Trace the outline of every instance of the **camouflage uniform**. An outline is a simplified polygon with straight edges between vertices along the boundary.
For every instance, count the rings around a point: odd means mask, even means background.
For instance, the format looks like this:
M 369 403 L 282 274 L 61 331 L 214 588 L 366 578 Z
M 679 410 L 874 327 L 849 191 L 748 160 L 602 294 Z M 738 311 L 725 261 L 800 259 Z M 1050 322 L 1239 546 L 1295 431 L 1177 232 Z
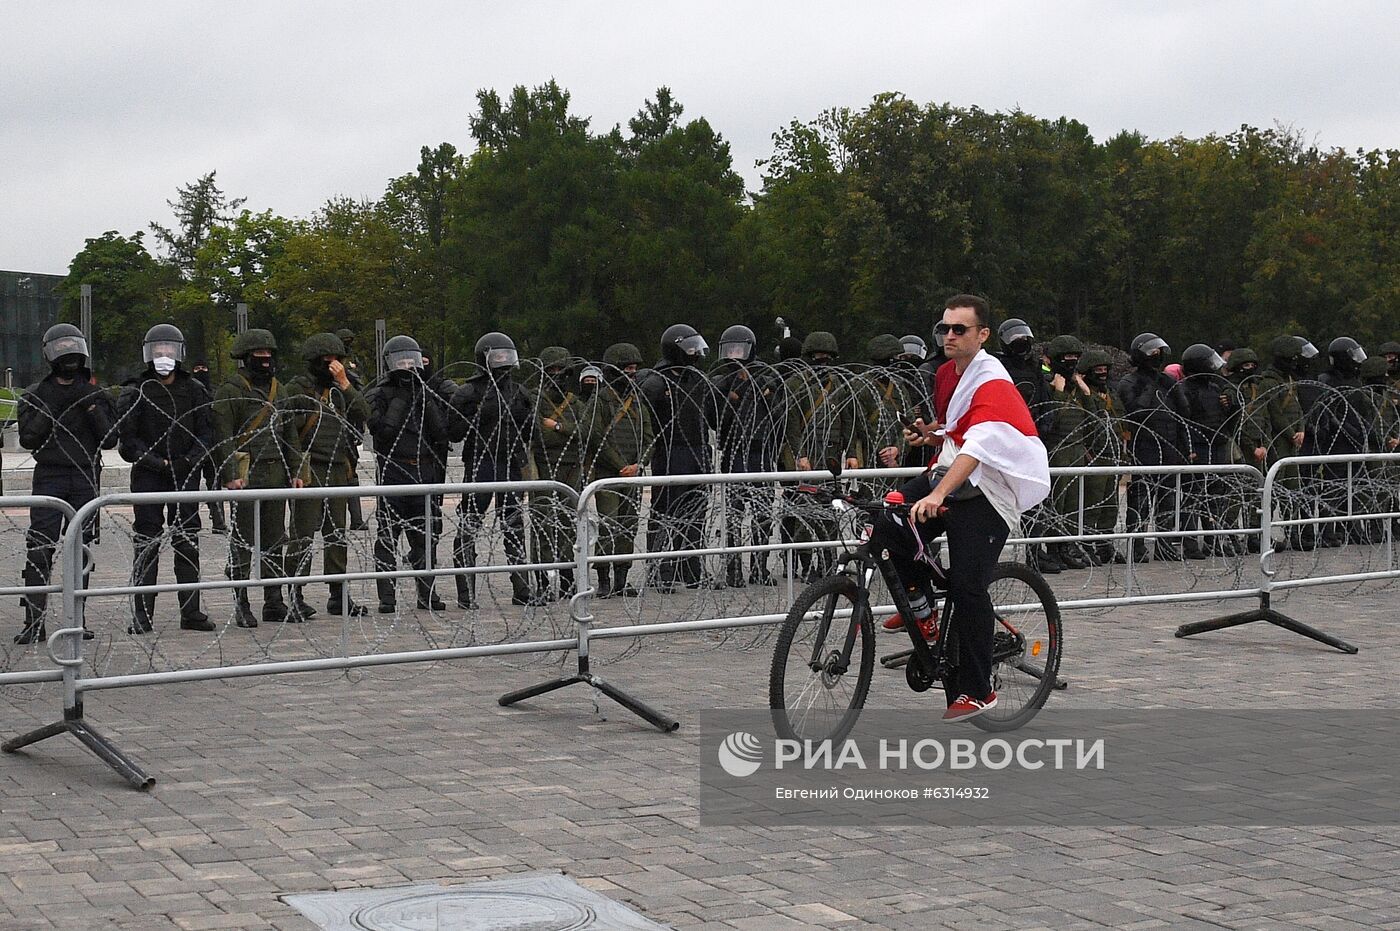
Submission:
M 568 370 L 571 360 L 569 350 L 551 345 L 540 354 L 541 375 L 534 399 L 537 423 L 532 444 L 532 456 L 539 480 L 556 481 L 577 490 L 581 488 L 581 437 L 579 431 L 583 408 Z M 575 513 L 571 502 L 557 494 L 541 491 L 531 496 L 531 526 L 535 559 L 540 563 L 568 562 L 574 559 Z M 575 591 L 573 569 L 560 569 L 560 597 L 570 597 Z M 545 420 L 554 421 L 554 428 L 546 427 Z M 550 369 L 559 369 L 559 374 L 551 375 Z
M 345 346 L 333 333 L 321 333 L 308 338 L 301 350 L 311 372 L 296 376 L 289 384 L 288 408 L 294 412 L 297 433 L 307 464 L 304 474 L 307 487 L 344 487 L 354 485 L 353 474 L 357 446 L 369 417 L 369 406 L 352 382 L 343 390 L 329 375 L 321 361 L 325 356 L 342 357 Z M 296 575 L 309 575 L 312 561 L 311 548 L 316 532 L 322 533 L 325 574 L 344 574 L 348 565 L 347 497 L 297 499 L 293 504 L 293 537 L 288 552 L 288 567 Z M 334 615 L 365 613 L 364 609 L 347 599 L 342 582 L 330 582 L 327 610 Z M 299 586 L 295 588 L 294 604 L 304 616 L 309 615 Z
M 592 466 L 591 480 L 619 477 L 626 466 L 637 466 L 638 474 L 651 455 L 654 437 L 650 413 L 632 378 L 622 369 L 643 362 L 640 350 L 630 342 L 611 345 L 604 353 L 605 376 L 596 393 L 583 407 L 585 443 L 585 461 Z M 600 491 L 594 497 L 599 519 L 598 555 L 615 556 L 633 553 L 639 526 L 641 489 L 638 485 Z M 635 597 L 639 591 L 626 581 L 631 562 L 614 562 L 597 565 L 599 597 L 618 595 Z
M 277 350 L 275 340 L 267 330 L 249 329 L 235 340 L 232 353 L 241 365 L 216 391 L 213 406 L 220 444 L 216 454 L 222 486 L 242 477 L 245 489 L 285 489 L 303 472 L 303 457 L 293 414 L 285 407 L 285 390 L 274 375 L 255 371 L 252 353 L 259 349 Z M 234 502 L 230 551 L 230 579 L 249 580 L 256 512 L 261 555 L 260 577 L 273 578 L 286 576 L 283 548 L 286 537 L 286 499 L 272 498 L 263 501 Z M 265 586 L 262 613 L 263 621 L 300 620 L 296 615 L 288 615 L 279 586 Z M 245 587 L 235 594 L 238 626 L 257 626 L 248 606 L 248 591 Z

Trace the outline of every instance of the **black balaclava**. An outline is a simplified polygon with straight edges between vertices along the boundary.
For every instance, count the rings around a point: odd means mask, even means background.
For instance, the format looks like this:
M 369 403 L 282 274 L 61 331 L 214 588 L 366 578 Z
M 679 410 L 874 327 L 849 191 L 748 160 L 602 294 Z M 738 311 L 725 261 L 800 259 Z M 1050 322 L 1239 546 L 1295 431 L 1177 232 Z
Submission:
M 75 354 L 70 354 L 61 357 L 50 364 L 55 375 L 68 379 L 81 379 L 86 368 L 84 356 Z
M 271 356 L 260 357 L 250 354 L 246 358 L 246 367 L 251 376 L 259 379 L 270 380 L 276 372 L 275 358 Z
M 1062 356 L 1052 360 L 1052 369 L 1054 373 L 1062 376 L 1068 381 L 1072 381 L 1079 359 L 1078 355 L 1071 358 Z

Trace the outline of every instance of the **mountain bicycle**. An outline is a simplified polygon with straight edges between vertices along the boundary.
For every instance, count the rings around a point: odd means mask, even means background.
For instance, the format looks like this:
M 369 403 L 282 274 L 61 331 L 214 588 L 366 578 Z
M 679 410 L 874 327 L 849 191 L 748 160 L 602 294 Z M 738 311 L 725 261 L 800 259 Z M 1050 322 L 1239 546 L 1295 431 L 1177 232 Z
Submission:
M 882 658 L 883 667 L 904 669 L 907 685 L 916 693 L 926 692 L 957 666 L 945 569 L 936 559 L 931 581 L 923 587 L 930 605 L 940 605 L 932 637 L 927 639 L 912 616 L 906 591 L 887 556 L 870 543 L 873 521 L 888 513 L 908 521 L 912 507 L 897 491 L 876 499 L 832 485 L 800 485 L 795 489 L 842 513 L 863 518 L 859 544 L 847 547 L 836 561 L 837 571 L 808 585 L 798 594 L 777 637 L 770 673 L 769 696 L 776 731 L 781 738 L 804 741 L 843 740 L 853 728 L 866 701 L 874 673 L 875 637 L 870 589 L 876 575 L 885 581 L 911 641 L 911 648 Z M 970 720 L 985 731 L 1013 731 L 1032 719 L 1057 685 L 1063 645 L 1060 611 L 1052 589 L 1041 574 L 1021 563 L 1001 562 L 992 570 L 989 588 L 997 620 L 992 654 L 993 686 L 998 696 L 997 706 Z

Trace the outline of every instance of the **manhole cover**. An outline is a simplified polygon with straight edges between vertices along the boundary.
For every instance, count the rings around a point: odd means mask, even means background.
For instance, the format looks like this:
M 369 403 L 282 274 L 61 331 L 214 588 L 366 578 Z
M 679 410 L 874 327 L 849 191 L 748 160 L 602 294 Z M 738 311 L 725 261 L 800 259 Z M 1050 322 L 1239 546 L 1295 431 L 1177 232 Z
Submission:
M 611 928 L 620 931 L 668 931 L 629 909 L 558 874 L 520 874 L 499 880 L 455 886 L 426 885 L 385 889 L 290 895 L 283 899 L 326 931 L 594 931 Z

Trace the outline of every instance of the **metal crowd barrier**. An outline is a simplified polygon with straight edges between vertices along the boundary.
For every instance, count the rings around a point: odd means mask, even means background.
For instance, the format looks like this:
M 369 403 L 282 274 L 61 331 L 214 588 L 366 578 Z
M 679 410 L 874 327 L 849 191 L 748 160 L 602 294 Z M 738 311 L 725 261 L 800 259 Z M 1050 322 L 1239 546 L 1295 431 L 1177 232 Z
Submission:
M 144 503 L 321 499 L 332 497 L 425 497 L 425 514 L 432 514 L 432 496 L 500 492 L 547 492 L 575 504 L 574 560 L 570 562 L 491 565 L 464 569 L 433 566 L 435 546 L 430 538 L 426 568 L 260 578 L 260 525 L 256 516 L 249 580 L 89 587 L 83 583 L 84 551 L 80 533 L 65 533 L 62 548 L 63 582 L 45 590 L 62 591 L 66 626 L 48 636 L 48 653 L 57 669 L 0 674 L 0 685 L 62 680 L 64 719 L 4 744 L 9 751 L 63 732 L 70 732 L 137 787 L 147 788 L 154 780 L 87 724 L 83 716 L 82 694 L 110 688 L 411 663 L 482 656 L 575 650 L 577 672 L 501 696 L 500 704 L 507 705 L 574 684 L 587 684 L 666 732 L 678 727 L 678 721 L 646 705 L 590 669 L 590 641 L 773 625 L 786 618 L 782 612 L 594 628 L 592 568 L 612 562 L 637 562 L 755 552 L 793 553 L 842 547 L 849 541 L 765 542 L 736 547 L 718 546 L 607 556 L 594 554 L 592 506 L 601 490 L 687 486 L 771 485 L 775 499 L 783 484 L 830 481 L 828 471 L 618 477 L 591 482 L 580 492 L 556 482 L 540 481 L 224 491 L 106 495 L 69 516 L 72 528 L 105 506 Z M 574 568 L 577 588 L 568 605 L 574 635 L 523 642 L 291 660 L 110 676 L 83 676 L 82 623 L 85 601 L 97 596 L 409 577 L 438 577 L 473 572 L 509 572 Z M 1133 594 L 1133 560 L 1126 561 L 1126 589 L 1122 596 L 1063 600 L 1064 609 L 1260 598 L 1260 610 L 1179 628 L 1178 637 L 1264 618 L 1354 653 L 1355 648 L 1273 612 L 1268 603 L 1271 591 L 1342 581 L 1367 581 L 1400 577 L 1393 555 L 1387 571 L 1284 581 L 1274 580 L 1272 529 L 1316 521 L 1275 518 L 1275 487 L 1280 470 L 1291 466 L 1364 462 L 1400 463 L 1400 453 L 1341 457 L 1301 457 L 1279 461 L 1263 476 L 1250 465 L 1196 466 L 1112 466 L 1051 469 L 1052 478 L 1078 477 L 1080 507 L 1073 533 L 1015 537 L 1010 546 L 1091 541 L 1166 538 L 1256 535 L 1260 537 L 1259 585 L 1252 587 L 1146 595 Z M 1174 526 L 1148 531 L 1084 532 L 1084 480 L 1092 475 L 1175 475 Z M 1182 527 L 1183 475 L 1227 474 L 1262 484 L 1259 525 L 1209 530 Z M 917 475 L 921 469 L 853 469 L 842 474 L 843 480 L 885 483 Z M 1339 521 L 1396 517 L 1394 513 L 1357 515 L 1350 513 L 1323 519 Z M 787 604 L 793 601 L 795 573 L 789 564 Z M 15 498 L 16 505 L 40 499 Z
M 51 496 L 21 495 L 0 496 L 0 507 L 31 510 L 38 508 L 49 508 L 59 511 L 68 527 L 74 526 L 76 512 L 68 502 Z M 0 586 L 0 597 L 27 597 L 32 594 L 57 595 L 64 591 L 64 583 L 52 581 L 55 573 L 61 580 L 64 576 L 64 567 L 58 553 L 65 552 L 62 541 L 55 541 L 55 554 L 51 568 L 50 584 L 42 586 Z M 54 669 L 0 672 L 0 686 L 55 681 L 62 679 L 62 668 L 56 664 Z M 72 534 L 78 542 L 80 560 L 86 560 L 86 548 L 81 545 L 82 534 Z M 20 565 L 24 566 L 25 560 L 21 560 Z
M 1260 524 L 1261 546 L 1259 559 L 1260 585 L 1258 593 L 1259 605 L 1253 610 L 1183 625 L 1176 632 L 1177 638 L 1263 621 L 1318 641 L 1349 654 L 1358 653 L 1358 647 L 1280 612 L 1271 605 L 1273 592 L 1319 585 L 1383 580 L 1400 578 L 1400 571 L 1395 562 L 1394 520 L 1400 519 L 1400 510 L 1359 513 L 1355 512 L 1354 466 L 1359 463 L 1382 463 L 1400 468 L 1400 453 L 1346 455 L 1289 457 L 1275 462 L 1265 476 L 1262 495 Z M 1273 528 L 1298 528 L 1337 524 L 1342 526 L 1364 520 L 1382 522 L 1388 569 L 1372 572 L 1312 576 L 1307 578 L 1277 581 Z M 1329 515 L 1317 512 L 1306 518 L 1276 519 L 1276 495 L 1281 471 L 1311 466 L 1340 465 L 1347 464 L 1346 513 Z M 1400 486 L 1389 490 L 1393 501 L 1400 495 Z
M 63 615 L 68 625 L 48 634 L 48 655 L 58 668 L 36 680 L 35 673 L 14 673 L 18 681 L 63 681 L 63 719 L 2 744 L 7 753 L 62 733 L 70 733 L 139 789 L 149 788 L 155 780 L 85 720 L 83 706 L 83 693 L 106 689 L 288 673 L 347 669 L 493 655 L 569 650 L 578 642 L 573 638 L 467 647 L 452 647 L 383 654 L 341 656 L 111 676 L 82 676 L 85 602 L 92 597 L 231 588 L 242 588 L 386 578 L 447 576 L 466 572 L 523 571 L 570 567 L 571 563 L 535 563 L 462 569 L 434 567 L 433 521 L 427 520 L 426 568 L 265 578 L 259 577 L 262 559 L 260 508 L 255 508 L 249 579 L 91 588 L 83 580 L 84 559 L 81 533 L 66 532 L 62 541 Z M 578 492 L 563 483 L 547 481 L 258 489 L 112 494 L 93 499 L 71 518 L 70 527 L 78 526 L 106 506 L 218 501 L 246 503 L 264 501 L 364 497 L 398 498 L 423 496 L 426 515 L 432 515 L 434 495 L 506 492 L 548 492 L 576 502 Z

